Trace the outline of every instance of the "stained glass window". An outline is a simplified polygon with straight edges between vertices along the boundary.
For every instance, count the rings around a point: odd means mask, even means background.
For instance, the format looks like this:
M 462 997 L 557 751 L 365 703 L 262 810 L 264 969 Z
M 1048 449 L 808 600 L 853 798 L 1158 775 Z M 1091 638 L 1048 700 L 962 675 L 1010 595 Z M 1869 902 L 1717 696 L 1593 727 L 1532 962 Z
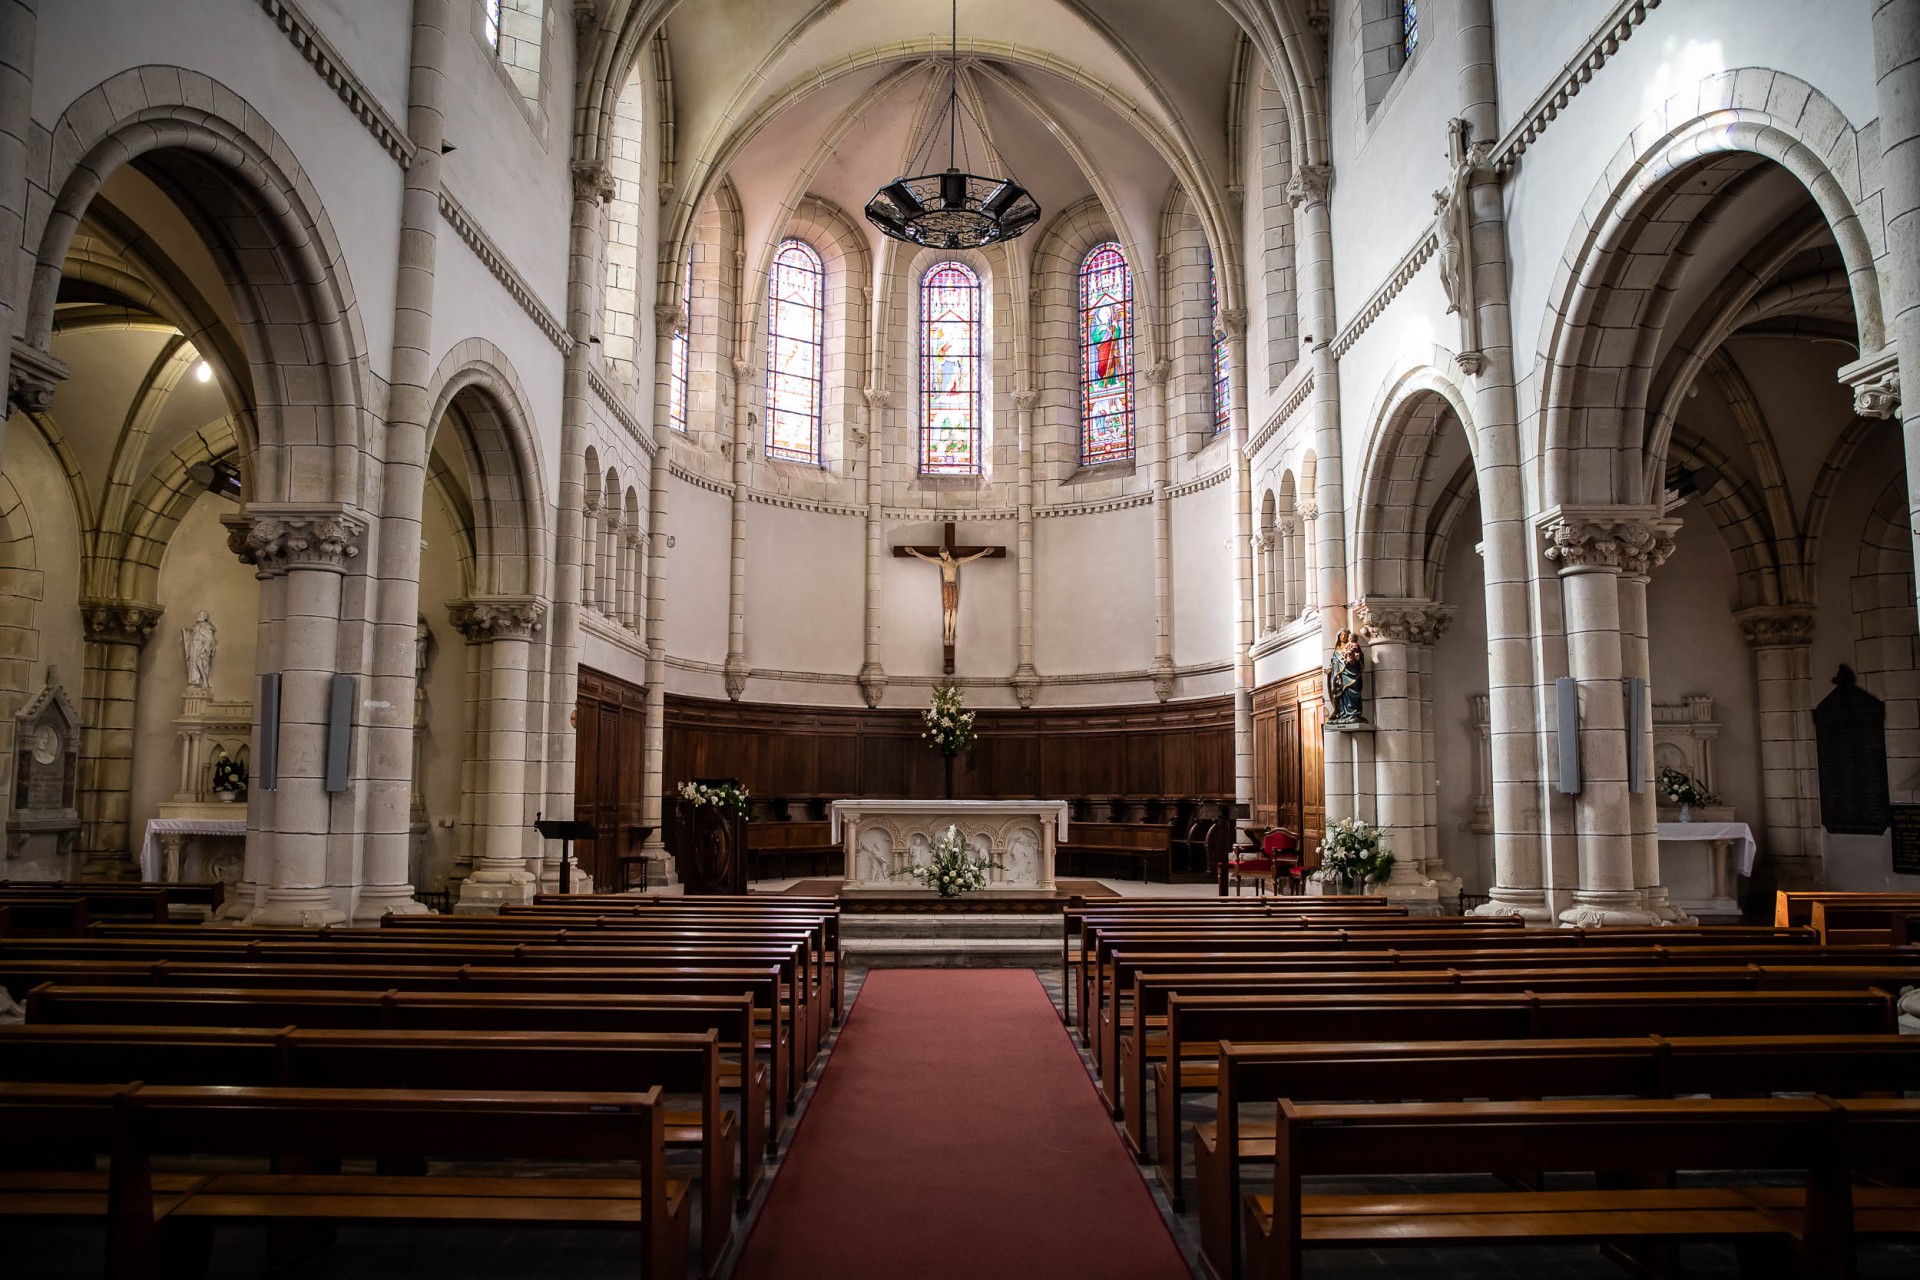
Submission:
M 801 240 L 788 239 L 779 246 L 769 279 L 768 373 L 765 452 L 770 458 L 818 464 L 821 426 L 825 272 L 819 255 Z
M 1419 34 L 1417 0 L 1402 0 L 1403 59 L 1411 59 L 1417 47 Z
M 933 267 L 923 279 L 921 289 L 921 365 L 922 411 L 920 435 L 920 471 L 924 474 L 976 474 L 980 473 L 982 328 L 981 285 L 978 276 L 964 264 L 950 261 Z
M 1210 315 L 1213 337 L 1213 388 L 1214 430 L 1216 435 L 1230 426 L 1232 413 L 1230 351 L 1226 335 L 1221 323 L 1216 272 L 1210 266 Z
M 669 391 L 669 419 L 672 429 L 683 433 L 688 431 L 688 377 L 692 290 L 692 257 L 691 249 L 683 266 L 680 314 L 680 322 L 672 336 L 670 346 Z
M 1120 246 L 1115 241 L 1099 244 L 1085 257 L 1080 271 L 1081 421 L 1082 463 L 1088 465 L 1131 458 L 1134 446 L 1134 407 L 1131 273 Z
M 501 0 L 484 0 L 484 33 L 488 44 L 497 51 L 500 44 L 500 36 Z

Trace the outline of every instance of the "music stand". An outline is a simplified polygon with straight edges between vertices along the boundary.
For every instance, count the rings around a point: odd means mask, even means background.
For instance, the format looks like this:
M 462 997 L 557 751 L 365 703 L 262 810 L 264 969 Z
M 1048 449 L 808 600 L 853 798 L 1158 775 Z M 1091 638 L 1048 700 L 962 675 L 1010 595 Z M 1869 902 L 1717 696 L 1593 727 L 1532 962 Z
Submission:
M 543 839 L 559 839 L 563 845 L 559 884 L 561 895 L 571 895 L 570 859 L 570 844 L 575 840 L 593 840 L 597 833 L 594 823 L 580 820 L 544 820 L 541 814 L 537 812 L 534 828 Z

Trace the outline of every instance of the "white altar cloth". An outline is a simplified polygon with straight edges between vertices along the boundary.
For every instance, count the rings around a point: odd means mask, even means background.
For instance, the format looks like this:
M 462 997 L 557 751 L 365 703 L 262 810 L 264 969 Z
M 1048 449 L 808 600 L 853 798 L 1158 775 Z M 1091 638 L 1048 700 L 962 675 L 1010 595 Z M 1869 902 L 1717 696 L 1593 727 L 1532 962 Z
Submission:
M 1657 839 L 1662 842 L 1689 842 L 1726 843 L 1739 846 L 1735 863 L 1741 876 L 1752 876 L 1757 852 L 1757 845 L 1749 825 L 1743 822 L 1662 822 L 1657 824 Z
M 901 871 L 929 861 L 931 839 L 954 824 L 977 854 L 1000 864 L 989 872 L 989 889 L 1053 889 L 1056 845 L 1068 837 L 1069 805 L 1059 800 L 845 800 L 832 803 L 829 812 L 831 838 L 842 845 L 845 858 L 845 887 L 911 892 L 921 887 Z
M 163 879 L 160 844 L 162 835 L 212 835 L 239 838 L 245 838 L 247 820 L 242 816 L 234 818 L 154 818 L 147 823 L 139 858 L 142 879 L 149 882 L 157 882 Z M 176 865 L 173 869 L 177 877 L 179 869 Z

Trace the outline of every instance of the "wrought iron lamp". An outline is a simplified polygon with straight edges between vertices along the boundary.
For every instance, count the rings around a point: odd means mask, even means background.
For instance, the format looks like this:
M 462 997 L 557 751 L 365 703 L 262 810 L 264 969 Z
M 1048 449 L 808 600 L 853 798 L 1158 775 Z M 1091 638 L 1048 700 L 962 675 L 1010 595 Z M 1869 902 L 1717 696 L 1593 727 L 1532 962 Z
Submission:
M 944 171 L 929 171 L 941 120 L 938 116 L 909 168 L 911 176 L 900 176 L 878 190 L 865 207 L 866 218 L 891 238 L 938 250 L 975 248 L 1017 238 L 1038 221 L 1041 210 L 1030 194 L 1011 177 L 995 178 L 967 172 L 960 166 L 964 155 L 960 123 L 964 108 L 958 92 L 957 4 L 954 0 L 948 102 L 943 112 L 949 144 L 948 165 Z M 974 128 L 985 135 L 977 120 Z

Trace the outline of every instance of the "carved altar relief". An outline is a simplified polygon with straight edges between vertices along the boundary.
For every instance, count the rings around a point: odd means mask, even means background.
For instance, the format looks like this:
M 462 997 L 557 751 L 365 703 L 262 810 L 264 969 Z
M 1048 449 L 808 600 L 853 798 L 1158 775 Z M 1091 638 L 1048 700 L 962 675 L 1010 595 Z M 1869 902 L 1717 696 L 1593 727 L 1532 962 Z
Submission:
M 1052 889 L 1056 837 L 1064 818 L 1065 804 L 1058 801 L 926 801 L 839 801 L 833 807 L 833 817 L 846 859 L 846 885 L 850 888 L 912 892 L 924 890 L 903 873 L 906 868 L 926 865 L 931 862 L 933 837 L 950 825 L 957 827 L 972 854 L 999 864 L 988 872 L 988 889 Z

